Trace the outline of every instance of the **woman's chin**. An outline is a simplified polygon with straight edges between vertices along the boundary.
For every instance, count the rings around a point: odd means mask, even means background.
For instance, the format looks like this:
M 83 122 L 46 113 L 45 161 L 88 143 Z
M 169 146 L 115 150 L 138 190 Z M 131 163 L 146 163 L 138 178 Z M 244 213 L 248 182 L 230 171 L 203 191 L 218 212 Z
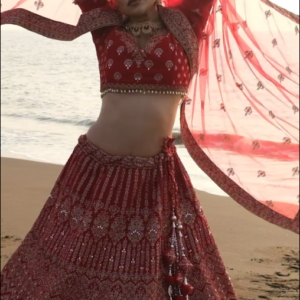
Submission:
M 135 5 L 131 5 L 133 6 L 128 7 L 128 9 L 125 14 L 127 17 L 132 18 L 138 18 L 144 16 L 148 14 L 149 8 L 148 6 L 143 5 L 143 3 L 138 3 Z

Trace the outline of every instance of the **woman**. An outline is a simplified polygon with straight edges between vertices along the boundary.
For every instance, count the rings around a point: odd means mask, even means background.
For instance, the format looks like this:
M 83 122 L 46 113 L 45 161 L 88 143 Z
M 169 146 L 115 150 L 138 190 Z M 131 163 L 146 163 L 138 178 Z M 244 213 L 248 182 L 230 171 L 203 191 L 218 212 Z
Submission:
M 272 138 L 251 139 L 251 154 L 248 148 L 247 131 L 251 134 L 251 129 L 243 130 L 243 121 L 238 122 L 242 128 L 228 127 L 234 116 L 230 109 L 231 104 L 225 94 L 217 113 L 213 103 L 208 102 L 205 88 L 208 87 L 208 48 L 212 49 L 216 70 L 223 66 L 217 62 L 228 59 L 228 69 L 214 77 L 220 89 L 229 70 L 236 77 L 238 73 L 233 58 L 234 48 L 228 50 L 225 57 L 217 51 L 221 43 L 217 36 L 217 19 L 222 17 L 225 49 L 232 37 L 243 52 L 243 60 L 256 69 L 273 87 L 265 86 L 272 96 L 264 106 L 276 103 L 287 112 L 287 101 L 296 112 L 297 96 L 295 90 L 297 70 L 285 70 L 258 46 L 247 25 L 241 20 L 233 1 L 224 1 L 221 7 L 217 1 L 198 1 L 159 4 L 151 0 L 117 0 L 117 2 L 82 0 L 76 1 L 82 12 L 77 27 L 60 22 L 75 15 L 74 9 L 64 3 L 35 1 L 35 7 L 42 16 L 30 12 L 30 3 L 21 0 L 13 9 L 4 8 L 2 19 L 3 24 L 17 24 L 47 37 L 64 40 L 71 40 L 91 30 L 99 61 L 103 102 L 99 118 L 86 135 L 79 137 L 79 142 L 59 177 L 39 217 L 21 245 L 4 268 L 2 274 L 2 299 L 69 299 L 138 300 L 195 299 L 233 300 L 237 298 L 188 176 L 176 153 L 171 136 L 177 108 L 182 99 L 181 120 L 183 139 L 193 158 L 217 183 L 237 201 L 253 212 L 271 222 L 297 232 L 297 201 L 291 200 L 298 185 L 289 177 L 289 185 L 277 183 L 276 190 L 282 196 L 289 188 L 288 204 L 278 200 L 267 179 L 261 184 L 250 182 L 251 193 L 237 165 L 248 159 L 262 168 L 257 178 L 265 179 L 267 175 L 262 167 L 273 165 L 272 161 L 294 165 L 297 160 L 296 127 L 292 118 L 271 117 L 264 125 L 271 130 Z M 254 59 L 255 55 L 237 32 L 241 24 L 254 47 L 289 82 L 288 88 L 273 80 Z M 235 86 L 252 105 L 243 111 L 247 115 L 256 114 L 265 120 L 265 113 L 244 85 L 235 81 Z M 283 146 L 275 141 L 277 131 L 284 132 L 287 138 Z M 55 14 L 55 21 L 45 18 L 67 6 L 70 14 Z M 286 175 L 284 171 L 271 178 L 272 183 L 279 176 Z M 267 188 L 269 192 L 259 196 L 259 191 Z M 274 6 L 270 13 L 276 15 L 278 9 Z M 224 157 L 228 165 L 222 173 Z M 211 121 L 204 121 L 207 115 L 212 117 Z M 210 127 L 214 123 L 219 129 Z M 197 146 L 205 148 L 206 153 Z

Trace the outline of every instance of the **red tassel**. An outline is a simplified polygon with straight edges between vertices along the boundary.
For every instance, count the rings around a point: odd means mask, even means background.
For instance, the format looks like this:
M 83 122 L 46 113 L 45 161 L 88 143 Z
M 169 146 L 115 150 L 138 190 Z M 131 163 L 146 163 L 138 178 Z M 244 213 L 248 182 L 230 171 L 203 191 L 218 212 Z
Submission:
M 178 265 L 179 265 L 179 267 L 183 274 L 186 275 L 190 270 L 193 266 L 191 262 L 185 257 L 182 257 L 181 260 Z
M 170 249 L 166 249 L 163 253 L 163 258 L 165 262 L 169 265 L 175 263 L 176 261 L 176 254 L 174 248 L 168 248 Z
M 184 282 L 184 277 L 182 273 L 179 273 L 174 275 L 176 281 L 176 285 L 182 285 Z
M 174 296 L 173 295 L 172 300 L 187 300 L 186 296 Z
M 182 285 L 181 288 L 180 286 L 181 292 L 184 296 L 191 295 L 192 295 L 195 289 L 194 287 L 189 284 L 184 284 L 186 285 Z
M 166 282 L 168 285 L 175 286 L 177 285 L 177 281 L 176 276 L 173 276 L 169 275 L 167 276 L 166 277 Z

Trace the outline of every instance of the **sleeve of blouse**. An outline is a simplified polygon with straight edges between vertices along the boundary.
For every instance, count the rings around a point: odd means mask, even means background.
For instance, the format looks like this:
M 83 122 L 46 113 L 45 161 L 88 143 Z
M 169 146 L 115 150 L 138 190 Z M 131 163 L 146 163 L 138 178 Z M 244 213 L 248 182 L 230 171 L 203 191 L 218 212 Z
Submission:
M 215 0 L 183 0 L 180 4 L 175 7 L 180 10 L 186 17 L 189 21 L 193 28 L 196 35 L 199 41 L 202 37 L 202 33 L 205 27 L 209 17 L 214 1 Z

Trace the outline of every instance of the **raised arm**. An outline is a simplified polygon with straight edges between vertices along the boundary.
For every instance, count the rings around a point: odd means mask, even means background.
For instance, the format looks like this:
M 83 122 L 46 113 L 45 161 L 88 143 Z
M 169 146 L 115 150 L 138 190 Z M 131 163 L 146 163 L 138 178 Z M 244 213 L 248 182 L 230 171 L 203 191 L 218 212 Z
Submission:
M 177 1 L 171 0 L 167 0 L 166 6 L 175 8 L 180 10 L 184 14 L 191 24 L 199 41 L 202 37 L 202 33 L 205 27 L 209 17 L 214 1 L 215 0 L 181 0 Z

